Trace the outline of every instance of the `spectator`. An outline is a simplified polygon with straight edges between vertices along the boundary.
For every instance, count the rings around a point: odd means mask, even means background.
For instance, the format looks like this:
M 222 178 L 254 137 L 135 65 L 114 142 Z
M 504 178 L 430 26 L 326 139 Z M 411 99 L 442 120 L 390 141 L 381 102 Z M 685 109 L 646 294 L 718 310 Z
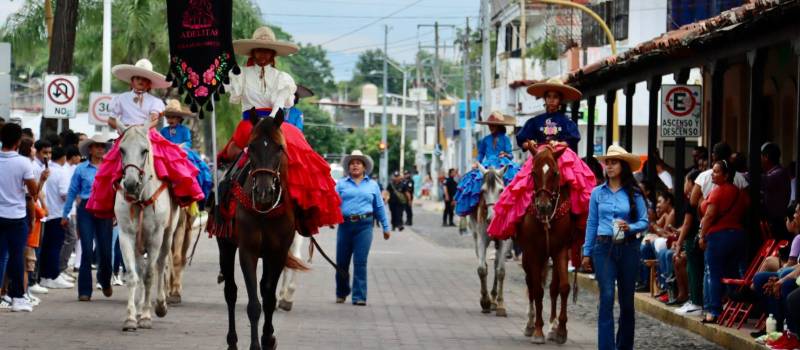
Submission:
M 403 231 L 404 227 L 402 217 L 407 201 L 407 197 L 399 171 L 395 171 L 390 182 L 387 187 L 387 191 L 389 192 L 389 201 L 388 201 L 391 214 L 391 223 L 392 231 L 396 230 Z
M 30 277 L 30 291 L 39 294 L 47 293 L 47 288 L 43 287 L 39 285 L 39 270 L 40 266 L 37 262 L 40 252 L 40 240 L 42 233 L 42 223 L 46 219 L 45 214 L 48 210 L 46 203 L 47 192 L 45 187 L 46 183 L 42 176 L 46 171 L 49 177 L 48 163 L 52 156 L 52 145 L 49 141 L 41 139 L 35 142 L 33 146 L 35 150 L 35 156 L 33 160 L 34 177 L 40 179 L 38 183 L 39 187 L 37 191 L 39 195 L 34 199 L 35 209 L 35 217 L 39 215 L 38 222 L 33 222 L 29 242 L 29 250 L 26 250 L 26 255 L 30 257 L 32 268 Z
M 89 213 L 86 209 L 86 204 L 88 200 L 97 170 L 101 163 L 105 154 L 110 146 L 101 136 L 97 135 L 82 142 L 79 148 L 82 154 L 87 160 L 77 166 L 71 180 L 62 215 L 61 225 L 67 228 L 69 224 L 68 218 L 76 198 L 80 200 L 77 209 L 77 229 L 80 234 L 81 250 L 81 256 L 80 271 L 78 277 L 78 289 L 79 301 L 90 301 L 93 289 L 91 271 L 95 251 L 97 255 L 97 279 L 102 288 L 103 294 L 107 297 L 112 296 L 112 288 L 110 283 L 111 273 L 111 261 L 112 219 L 100 219 Z M 93 245 L 97 248 L 93 252 Z
M 337 265 L 348 271 L 352 256 L 353 267 L 352 304 L 362 306 L 366 305 L 367 295 L 367 260 L 373 236 L 372 231 L 372 224 L 373 218 L 377 218 L 382 224 L 384 229 L 384 239 L 390 239 L 389 226 L 386 217 L 380 190 L 376 182 L 366 176 L 373 170 L 373 160 L 359 151 L 353 151 L 350 155 L 344 158 L 345 178 L 338 180 L 336 190 L 342 200 L 341 208 L 344 222 L 338 226 L 336 252 Z M 343 303 L 351 292 L 350 283 L 346 274 L 341 274 L 337 269 L 336 276 L 336 303 Z M 395 179 L 400 178 L 397 173 Z
M 762 213 L 768 224 L 775 239 L 782 240 L 790 240 L 793 238 L 786 229 L 785 220 L 785 213 L 790 201 L 791 191 L 791 177 L 788 171 L 780 165 L 781 152 L 778 146 L 773 143 L 768 142 L 761 146 L 761 164 L 762 176 L 761 187 Z M 788 248 L 781 252 L 781 257 L 785 260 L 789 252 Z
M 61 147 L 55 147 L 52 151 L 52 160 L 49 164 L 50 174 L 45 186 L 47 207 L 49 208 L 44 227 L 44 234 L 40 257 L 40 274 L 42 287 L 50 289 L 67 289 L 75 286 L 72 282 L 61 276 L 60 261 L 60 254 L 65 240 L 65 229 L 61 226 L 62 212 L 71 180 L 67 167 L 65 150 Z
M 415 185 L 411 177 L 411 175 L 408 171 L 404 171 L 403 187 L 405 192 L 407 196 L 407 202 L 404 208 L 406 215 L 405 225 L 409 226 L 413 226 L 413 208 L 412 208 L 414 196 L 415 189 Z
M 79 247 L 76 243 L 78 240 L 76 226 L 76 210 L 74 206 L 68 217 L 68 226 L 65 230 L 65 238 L 60 257 L 59 268 L 65 280 L 74 283 L 75 280 L 73 272 L 77 272 L 76 268 L 69 272 L 69 260 L 72 253 L 76 251 L 76 262 L 75 266 L 79 265 L 80 258 L 79 251 Z M 70 182 L 77 166 L 81 161 L 81 154 L 76 146 L 67 146 L 66 151 L 66 162 L 64 166 L 65 176 Z M 54 209 L 61 212 L 60 208 Z
M 791 161 L 789 168 L 789 171 L 791 179 L 791 188 L 790 203 L 796 203 L 797 201 L 797 195 L 796 197 L 797 189 L 797 183 L 796 179 L 797 175 L 797 164 L 795 161 Z
M 421 196 L 426 199 L 430 200 L 431 191 L 433 188 L 433 181 L 430 175 L 426 175 L 421 190 Z
M 738 278 L 739 263 L 745 258 L 742 247 L 746 244 L 741 220 L 749 204 L 749 200 L 746 193 L 734 185 L 734 178 L 736 173 L 726 160 L 715 161 L 712 170 L 712 181 L 716 186 L 711 192 L 706 200 L 701 204 L 700 211 L 703 215 L 700 226 L 701 230 L 699 243 L 705 250 L 706 276 L 708 283 L 708 296 L 705 308 L 707 313 L 702 322 L 707 323 L 715 323 L 721 312 L 723 293 L 722 278 Z
M 443 217 L 443 221 L 442 226 L 455 226 L 454 221 L 454 214 L 455 204 L 454 197 L 457 190 L 458 184 L 456 180 L 457 173 L 455 169 L 451 168 L 448 172 L 448 177 L 445 179 L 443 189 L 443 195 L 445 206 Z
M 632 174 L 632 169 L 638 168 L 640 164 L 639 157 L 629 153 L 621 147 L 614 145 L 607 150 L 606 156 L 597 158 L 606 165 L 606 182 L 593 190 L 591 194 L 583 253 L 582 266 L 586 271 L 591 270 L 595 271 L 599 289 L 598 324 L 598 348 L 602 350 L 621 349 L 633 349 L 635 315 L 634 302 L 635 277 L 639 260 L 640 232 L 645 231 L 648 225 L 644 197 Z M 614 300 L 615 288 L 618 292 L 618 300 L 620 311 L 618 333 L 614 336 Z
M 22 134 L 24 138 L 33 139 L 34 139 L 34 135 L 32 129 L 30 128 L 25 128 L 23 129 L 22 130 Z
M 666 293 L 668 289 L 666 285 L 666 280 L 671 278 L 673 273 L 672 256 L 668 249 L 670 238 L 672 234 L 670 230 L 675 223 L 674 199 L 670 192 L 666 191 L 659 191 L 657 197 L 657 203 L 655 207 L 654 215 L 650 216 L 648 220 L 650 223 L 648 229 L 649 233 L 643 239 L 640 252 L 642 261 L 640 269 L 639 285 L 637 291 L 646 291 L 650 288 L 648 283 L 649 279 L 650 268 L 644 264 L 644 260 L 658 260 L 658 279 L 662 292 L 658 297 L 662 297 L 662 301 L 666 302 L 670 305 L 674 304 Z
M 26 210 L 27 204 L 25 190 L 30 194 L 36 195 L 38 186 L 33 173 L 33 168 L 30 161 L 16 152 L 19 148 L 22 136 L 22 128 L 17 124 L 10 123 L 3 126 L 0 136 L 2 147 L 0 151 L 0 170 L 3 175 L 0 179 L 0 282 L 6 271 L 9 282 L 8 295 L 11 299 L 11 311 L 31 312 L 33 307 L 28 299 L 24 299 L 24 286 L 23 275 L 25 271 L 24 260 L 24 254 L 30 222 L 26 218 Z
M 708 164 L 708 149 L 703 146 L 695 146 L 692 151 L 693 165 L 687 169 L 687 174 L 691 172 L 696 170 L 701 172 L 707 170 Z
M 418 199 L 421 195 L 421 190 L 423 182 L 423 179 L 421 175 L 415 167 L 413 171 L 412 179 L 414 186 L 414 197 Z
M 701 200 L 707 198 L 711 192 L 716 186 L 712 180 L 712 169 L 708 169 L 708 170 L 701 172 L 696 179 L 691 198 L 690 200 L 694 205 L 699 207 Z M 729 145 L 722 142 L 714 145 L 712 153 L 712 161 L 715 162 L 724 160 L 730 162 L 732 151 Z M 748 183 L 743 173 L 736 172 L 733 179 L 733 184 L 740 189 L 744 189 L 748 187 Z
M 682 306 L 675 311 L 680 315 L 698 315 L 702 312 L 703 298 L 703 252 L 696 244 L 696 239 L 698 232 L 700 219 L 697 213 L 697 206 L 692 204 L 689 200 L 696 179 L 700 172 L 699 168 L 688 173 L 684 184 L 685 208 L 682 226 L 677 230 L 678 238 L 672 249 L 676 250 L 675 267 L 679 293 L 682 287 L 688 292 L 689 300 Z

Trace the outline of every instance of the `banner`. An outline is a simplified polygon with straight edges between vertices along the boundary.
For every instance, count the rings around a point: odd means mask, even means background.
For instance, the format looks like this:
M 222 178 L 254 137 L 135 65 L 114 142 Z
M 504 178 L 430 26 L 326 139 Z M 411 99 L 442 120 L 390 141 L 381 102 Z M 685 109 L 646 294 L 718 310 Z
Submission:
M 232 46 L 232 0 L 169 0 L 167 5 L 170 51 L 170 66 L 167 78 L 182 96 L 186 92 L 184 102 L 191 106 L 192 112 L 199 112 L 199 117 L 203 117 L 203 109 L 213 112 L 213 105 L 210 99 L 219 100 L 219 95 L 225 93 L 223 83 L 228 83 L 228 73 L 232 68 L 235 74 L 239 73 Z

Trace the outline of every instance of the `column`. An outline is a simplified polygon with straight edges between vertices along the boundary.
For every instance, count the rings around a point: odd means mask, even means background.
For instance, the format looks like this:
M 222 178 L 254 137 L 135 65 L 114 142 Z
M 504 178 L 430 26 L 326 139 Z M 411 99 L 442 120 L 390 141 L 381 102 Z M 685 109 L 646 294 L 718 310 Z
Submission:
M 636 83 L 629 83 L 623 91 L 626 97 L 625 107 L 626 109 L 626 123 L 624 135 L 625 139 L 624 146 L 627 151 L 633 152 L 633 100 L 635 92 Z
M 653 160 L 658 159 L 657 149 L 658 133 L 658 112 L 660 99 L 659 96 L 659 92 L 661 85 L 662 76 L 652 76 L 648 82 L 649 102 L 648 142 L 648 146 L 647 179 L 652 183 L 656 183 L 657 176 L 656 164 Z M 654 203 L 656 202 L 656 194 L 654 190 L 649 199 Z
M 614 107 L 616 96 L 616 90 L 611 90 L 613 91 L 609 91 L 605 94 L 606 112 L 606 138 L 605 142 L 606 146 L 606 151 L 613 143 L 613 122 Z
M 587 122 L 586 145 L 586 157 L 592 157 L 594 154 L 594 136 L 595 118 L 595 114 L 596 96 L 590 96 L 587 100 L 588 105 Z
M 685 181 L 685 155 L 686 141 L 685 137 L 679 137 L 675 139 L 675 158 L 674 162 L 675 170 L 673 181 L 674 204 L 676 221 L 676 226 L 678 226 L 678 222 L 684 217 L 684 209 L 685 197 L 682 195 Z M 677 84 L 686 84 L 689 77 L 689 68 L 684 68 L 674 74 L 674 79 Z
M 747 52 L 747 60 L 749 67 L 749 98 L 748 133 L 748 158 L 749 183 L 748 190 L 752 205 L 750 205 L 750 217 L 754 219 L 755 223 L 751 228 L 758 228 L 757 224 L 761 217 L 760 203 L 761 201 L 761 177 L 760 150 L 765 138 L 763 126 L 759 119 L 763 117 L 762 98 L 763 100 L 764 68 L 766 57 L 766 49 L 759 49 Z M 751 232 L 760 232 L 757 230 Z

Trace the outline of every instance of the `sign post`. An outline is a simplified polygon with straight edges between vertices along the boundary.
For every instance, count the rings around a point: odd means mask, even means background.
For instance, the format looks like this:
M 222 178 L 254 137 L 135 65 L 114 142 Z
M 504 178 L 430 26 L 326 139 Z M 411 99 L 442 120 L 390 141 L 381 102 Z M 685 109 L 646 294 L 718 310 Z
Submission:
M 702 103 L 702 87 L 698 85 L 663 85 L 661 89 L 662 93 L 661 116 L 661 138 L 694 138 L 702 136 L 702 125 L 701 121 Z
M 76 118 L 77 112 L 78 77 L 66 75 L 46 75 L 44 85 L 44 100 L 43 117 L 57 119 L 67 119 Z
M 90 95 L 90 101 L 88 114 L 89 118 L 88 120 L 91 125 L 107 126 L 107 122 L 109 117 L 113 116 L 110 109 L 111 107 L 110 103 L 115 95 L 97 92 L 92 92 Z

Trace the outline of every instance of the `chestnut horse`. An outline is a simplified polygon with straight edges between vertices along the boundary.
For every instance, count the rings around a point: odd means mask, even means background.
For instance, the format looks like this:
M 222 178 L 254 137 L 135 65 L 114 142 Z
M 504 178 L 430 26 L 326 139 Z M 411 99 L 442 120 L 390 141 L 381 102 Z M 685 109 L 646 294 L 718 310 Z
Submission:
M 284 267 L 307 270 L 303 263 L 288 253 L 294 237 L 295 225 L 295 214 L 287 187 L 287 176 L 288 160 L 280 127 L 285 114 L 279 113 L 275 118 L 267 117 L 258 122 L 253 130 L 247 152 L 249 164 L 244 169 L 244 183 L 240 185 L 238 176 L 232 180 L 232 194 L 236 202 L 234 225 L 234 238 L 217 238 L 220 254 L 220 265 L 229 317 L 229 327 L 227 337 L 228 349 L 236 349 L 238 340 L 235 328 L 235 305 L 237 290 L 234 279 L 234 259 L 237 248 L 248 296 L 247 314 L 250 321 L 251 335 L 250 349 L 275 349 L 277 345 L 272 320 L 276 305 L 276 291 L 280 275 Z M 263 269 L 260 285 L 265 320 L 259 346 L 258 327 L 263 307 L 258 298 L 259 286 L 256 271 L 259 258 L 263 260 Z
M 531 152 L 533 159 L 533 167 L 530 181 L 535 182 L 532 201 L 517 229 L 518 242 L 523 250 L 523 268 L 526 274 L 529 302 L 528 322 L 525 329 L 525 336 L 533 336 L 532 343 L 541 344 L 546 343 L 543 331 L 542 305 L 544 294 L 544 286 L 548 258 L 553 260 L 553 270 L 550 288 L 551 306 L 551 330 L 546 338 L 559 344 L 565 343 L 567 338 L 566 316 L 567 298 L 570 291 L 567 262 L 573 227 L 570 212 L 570 189 L 568 184 L 561 184 L 557 160 L 563 151 L 556 151 L 550 146 L 545 146 Z M 559 296 L 561 309 L 556 322 L 556 307 Z

